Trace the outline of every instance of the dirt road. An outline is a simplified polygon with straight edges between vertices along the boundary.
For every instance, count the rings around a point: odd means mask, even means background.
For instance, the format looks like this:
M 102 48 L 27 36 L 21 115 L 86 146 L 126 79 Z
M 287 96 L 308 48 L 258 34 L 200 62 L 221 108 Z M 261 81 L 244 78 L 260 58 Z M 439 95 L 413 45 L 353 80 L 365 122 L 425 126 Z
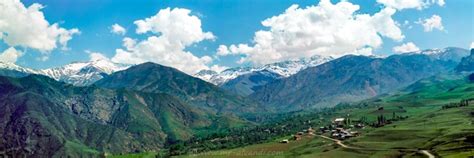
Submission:
M 399 149 L 376 149 L 362 148 L 349 146 L 345 144 L 340 140 L 331 138 L 323 135 L 316 135 L 325 139 L 327 139 L 333 141 L 340 146 L 344 148 L 350 149 L 361 150 L 381 151 L 392 150 L 401 150 Z M 434 158 L 436 157 L 427 150 L 422 150 L 419 152 L 425 155 L 429 158 Z M 412 151 L 416 151 L 419 149 L 405 149 L 407 150 Z

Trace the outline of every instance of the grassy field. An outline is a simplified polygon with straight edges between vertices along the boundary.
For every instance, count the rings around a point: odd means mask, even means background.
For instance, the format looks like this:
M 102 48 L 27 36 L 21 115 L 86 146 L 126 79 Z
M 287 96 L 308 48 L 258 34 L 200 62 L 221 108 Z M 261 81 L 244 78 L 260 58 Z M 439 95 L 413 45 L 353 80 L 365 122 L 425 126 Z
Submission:
M 445 157 L 462 158 L 474 156 L 474 117 L 470 112 L 474 112 L 474 106 L 472 103 L 466 107 L 461 107 L 446 109 L 441 109 L 442 105 L 449 103 L 458 102 L 462 99 L 474 98 L 474 84 L 461 79 L 439 81 L 439 79 L 432 79 L 419 82 L 410 87 L 412 91 L 402 91 L 396 94 L 387 96 L 372 100 L 367 102 L 368 106 L 361 108 L 350 108 L 338 111 L 330 117 L 341 117 L 348 116 L 355 121 L 363 116 L 374 122 L 378 116 L 383 115 L 386 117 L 391 118 L 394 112 L 398 116 L 408 116 L 408 118 L 382 127 L 376 128 L 368 127 L 359 131 L 363 134 L 358 137 L 346 140 L 344 144 L 362 149 L 351 149 L 343 148 L 330 141 L 317 137 L 312 138 L 308 137 L 302 140 L 290 142 L 289 144 L 282 144 L 277 141 L 243 147 L 234 149 L 213 151 L 205 153 L 187 155 L 182 157 L 267 157 L 275 158 L 284 157 L 378 157 L 427 157 L 419 152 L 425 149 L 436 156 Z M 385 107 L 380 111 L 378 107 Z M 316 117 L 314 121 L 319 121 Z

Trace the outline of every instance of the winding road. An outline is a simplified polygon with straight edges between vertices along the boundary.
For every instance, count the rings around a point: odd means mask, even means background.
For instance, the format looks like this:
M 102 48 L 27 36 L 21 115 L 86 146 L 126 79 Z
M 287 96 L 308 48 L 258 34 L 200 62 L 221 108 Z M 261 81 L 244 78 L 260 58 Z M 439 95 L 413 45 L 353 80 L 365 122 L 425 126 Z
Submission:
M 394 150 L 392 149 L 374 149 L 362 148 L 349 146 L 345 144 L 340 140 L 331 138 L 323 135 L 316 135 L 322 138 L 327 139 L 333 141 L 338 145 L 344 148 L 350 149 L 361 150 L 368 150 L 377 151 Z M 429 158 L 434 158 L 436 157 L 427 150 L 420 150 L 419 152 L 425 155 Z M 412 150 L 408 149 L 406 150 L 414 151 L 418 151 L 418 149 L 414 149 Z M 396 149 L 399 150 L 401 149 Z

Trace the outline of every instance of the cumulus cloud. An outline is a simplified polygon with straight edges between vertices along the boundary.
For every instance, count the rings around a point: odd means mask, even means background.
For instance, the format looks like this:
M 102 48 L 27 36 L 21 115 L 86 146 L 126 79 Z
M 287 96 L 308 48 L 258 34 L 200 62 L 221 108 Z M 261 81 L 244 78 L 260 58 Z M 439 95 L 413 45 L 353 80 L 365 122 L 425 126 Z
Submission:
M 189 74 L 193 74 L 203 69 L 210 69 L 207 65 L 212 62 L 212 58 L 208 56 L 198 57 L 184 49 L 187 47 L 205 40 L 214 40 L 216 37 L 210 32 L 204 32 L 201 27 L 201 20 L 196 16 L 190 15 L 191 11 L 187 9 L 177 8 L 172 9 L 168 8 L 159 11 L 156 15 L 142 20 L 138 20 L 133 23 L 137 25 L 136 33 L 141 34 L 152 33 L 152 35 L 141 41 L 129 38 L 124 38 L 123 43 L 124 49 L 116 49 L 116 53 L 112 59 L 112 61 L 120 63 L 136 64 L 151 61 L 164 65 L 174 67 Z
M 219 56 L 223 56 L 230 55 L 231 53 L 228 49 L 228 47 L 224 45 L 219 45 L 218 49 L 217 47 L 217 53 L 215 53 Z
M 48 52 L 56 48 L 60 45 L 62 49 L 67 49 L 67 44 L 69 40 L 71 40 L 73 35 L 80 33 L 78 29 L 67 29 L 59 27 L 57 23 L 51 24 L 46 20 L 41 10 L 43 7 L 41 4 L 35 3 L 26 8 L 19 0 L 2 0 L 0 3 L 0 39 L 4 41 L 8 46 L 13 47 L 20 46 L 22 47 L 35 49 L 41 51 L 43 55 L 48 54 Z
M 437 30 L 443 31 L 444 29 L 444 27 L 442 23 L 442 19 L 441 17 L 437 15 L 433 15 L 432 17 L 422 20 L 420 19 L 417 23 L 422 25 L 424 29 L 425 32 L 430 32 L 434 30 L 435 29 L 439 29 Z
M 444 6 L 445 5 L 445 1 L 443 0 L 438 0 L 436 3 L 440 6 Z
M 474 42 L 472 42 L 470 46 L 470 49 L 474 49 Z
M 89 54 L 89 57 L 90 61 L 106 60 L 107 61 L 110 59 L 108 58 L 103 54 L 99 52 L 95 52 L 88 50 L 84 51 L 88 54 Z
M 427 8 L 431 5 L 436 4 L 440 6 L 444 6 L 445 5 L 445 1 L 443 0 L 377 0 L 377 4 L 378 3 L 385 5 L 387 7 L 389 7 L 397 9 L 397 10 L 410 9 L 414 8 L 420 10 Z
M 11 47 L 7 49 L 2 53 L 0 55 L 0 62 L 4 62 L 15 63 L 19 57 L 20 57 L 24 54 L 22 52 L 17 50 L 13 47 Z
M 397 53 L 403 53 L 412 52 L 416 52 L 420 50 L 413 42 L 410 42 L 403 44 L 399 46 L 393 47 L 393 49 L 392 50 Z
M 255 33 L 252 44 L 242 44 L 226 46 L 220 46 L 217 51 L 217 56 L 232 55 L 242 55 L 240 62 L 251 62 L 255 64 L 264 64 L 286 60 L 317 55 L 330 56 L 341 56 L 349 53 L 370 55 L 372 50 L 380 47 L 383 42 L 382 36 L 398 41 L 404 40 L 404 36 L 401 31 L 398 25 L 391 17 L 397 10 L 390 8 L 385 8 L 373 15 L 365 14 L 358 14 L 359 6 L 346 1 L 342 1 L 336 4 L 332 4 L 329 0 L 322 0 L 318 5 L 301 8 L 297 5 L 293 5 L 281 14 L 262 21 L 262 25 L 269 28 L 266 30 L 260 30 Z
M 120 25 L 118 24 L 113 24 L 111 27 L 111 32 L 118 35 L 125 35 L 126 31 L 126 29 Z
M 211 70 L 219 73 L 225 70 L 226 69 L 230 68 L 229 67 L 216 65 L 214 65 L 209 68 Z

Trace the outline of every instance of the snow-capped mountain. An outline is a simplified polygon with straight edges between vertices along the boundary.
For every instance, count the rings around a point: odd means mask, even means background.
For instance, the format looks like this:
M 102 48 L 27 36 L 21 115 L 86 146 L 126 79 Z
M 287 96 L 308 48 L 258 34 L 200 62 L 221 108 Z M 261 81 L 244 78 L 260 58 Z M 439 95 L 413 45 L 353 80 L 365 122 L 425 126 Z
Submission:
M 5 76 L 18 77 L 22 77 L 27 76 L 27 75 L 36 73 L 36 71 L 32 69 L 22 67 L 12 63 L 2 62 L 0 62 L 0 75 Z
M 97 61 L 81 62 L 75 62 L 61 67 L 39 70 L 37 74 L 42 74 L 50 77 L 56 80 L 61 81 L 72 84 L 78 86 L 84 86 L 92 84 L 96 81 L 101 79 L 105 76 L 117 71 L 123 70 L 129 67 L 128 65 L 117 64 L 107 60 L 95 60 Z
M 422 54 L 427 55 L 435 59 L 440 60 L 447 61 L 460 62 L 462 58 L 467 56 L 469 55 L 469 51 L 461 48 L 451 47 L 446 47 L 448 48 L 440 49 L 430 49 L 422 50 L 414 52 L 404 53 L 409 55 L 412 54 Z
M 230 68 L 223 71 L 219 73 L 209 70 L 203 70 L 195 74 L 194 76 L 202 79 L 216 85 L 221 85 L 232 79 L 234 79 L 242 75 L 265 70 L 270 72 L 275 73 L 283 77 L 288 77 L 300 71 L 309 67 L 313 67 L 324 63 L 329 61 L 333 59 L 332 57 L 327 57 L 318 55 L 308 58 L 304 58 L 297 60 L 286 61 L 274 63 L 256 67 L 242 67 Z
M 4 62 L 0 62 L 0 69 L 11 70 L 17 71 L 23 73 L 28 73 L 28 74 L 36 72 L 35 70 L 27 68 L 22 67 L 12 63 Z
M 210 81 L 212 77 L 216 76 L 217 75 L 219 74 L 215 71 L 211 70 L 202 70 L 200 71 L 194 75 L 194 76 L 202 79 L 206 81 Z
M 29 74 L 38 74 L 48 76 L 56 80 L 61 81 L 72 84 L 78 86 L 83 86 L 90 85 L 96 81 L 101 79 L 105 76 L 117 71 L 125 69 L 129 67 L 129 65 L 118 64 L 107 60 L 95 60 L 97 61 L 81 62 L 76 62 L 59 67 L 47 69 L 37 70 L 26 68 L 16 65 L 12 63 L 6 63 L 0 62 L 0 66 L 1 74 L 8 76 L 12 76 L 17 77 L 25 76 Z

